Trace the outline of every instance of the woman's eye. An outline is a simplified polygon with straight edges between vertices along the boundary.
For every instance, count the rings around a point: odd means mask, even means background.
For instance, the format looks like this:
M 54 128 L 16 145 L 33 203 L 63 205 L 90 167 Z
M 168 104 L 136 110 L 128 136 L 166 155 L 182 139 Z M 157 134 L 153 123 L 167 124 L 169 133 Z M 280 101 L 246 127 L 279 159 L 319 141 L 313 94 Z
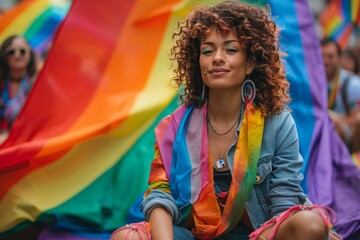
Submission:
M 209 54 L 212 52 L 210 49 L 209 49 L 203 49 L 201 52 L 201 54 L 206 54 L 204 55 Z
M 228 47 L 227 46 L 226 51 L 231 52 L 236 52 L 239 51 L 235 48 L 233 47 Z

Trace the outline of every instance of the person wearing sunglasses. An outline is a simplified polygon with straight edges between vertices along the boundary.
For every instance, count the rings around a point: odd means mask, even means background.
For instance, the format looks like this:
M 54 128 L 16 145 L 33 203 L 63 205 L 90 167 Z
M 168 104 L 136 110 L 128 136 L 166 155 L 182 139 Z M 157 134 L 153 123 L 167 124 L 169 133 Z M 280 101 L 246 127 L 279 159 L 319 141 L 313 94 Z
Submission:
M 17 116 L 21 110 L 26 100 L 34 79 L 37 72 L 37 62 L 35 54 L 28 42 L 23 36 L 17 35 L 13 35 L 4 40 L 0 48 L 0 125 L 0 131 L 5 132 L 9 130 Z

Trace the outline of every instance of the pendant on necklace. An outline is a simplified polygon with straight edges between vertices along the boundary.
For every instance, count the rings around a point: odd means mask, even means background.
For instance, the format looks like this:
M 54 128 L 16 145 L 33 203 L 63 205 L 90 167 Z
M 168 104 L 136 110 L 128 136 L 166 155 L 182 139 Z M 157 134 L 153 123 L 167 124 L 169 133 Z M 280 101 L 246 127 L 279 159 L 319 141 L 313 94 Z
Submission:
M 218 169 L 221 169 L 225 167 L 226 165 L 225 161 L 221 158 L 217 161 L 216 162 L 215 164 Z

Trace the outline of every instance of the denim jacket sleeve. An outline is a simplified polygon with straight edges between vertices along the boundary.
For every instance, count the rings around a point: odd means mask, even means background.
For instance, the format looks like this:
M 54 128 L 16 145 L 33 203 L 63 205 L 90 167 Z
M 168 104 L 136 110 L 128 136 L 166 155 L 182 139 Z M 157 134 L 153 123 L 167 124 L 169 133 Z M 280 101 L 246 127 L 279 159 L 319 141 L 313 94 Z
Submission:
M 181 214 L 180 210 L 175 203 L 175 201 L 173 197 L 169 194 L 160 190 L 154 189 L 153 189 L 147 197 L 143 200 L 141 204 L 141 208 L 145 217 L 146 221 L 149 221 L 151 211 L 157 207 L 162 207 L 166 209 L 170 214 L 172 217 L 175 224 L 180 222 L 181 218 Z
M 140 206 L 142 210 L 145 217 L 146 221 L 148 221 L 152 210 L 158 207 L 163 207 L 169 212 L 173 219 L 173 222 L 176 223 L 180 222 L 181 218 L 181 212 L 178 206 L 176 205 L 175 200 L 172 196 L 170 191 L 168 178 L 167 178 L 164 167 L 157 144 L 155 144 L 155 155 L 154 159 L 151 164 L 151 172 L 148 183 L 149 185 L 148 189 L 145 194 L 144 198 Z
M 270 174 L 269 209 L 270 218 L 271 217 L 278 215 L 292 206 L 303 203 L 306 198 L 300 185 L 303 178 L 301 171 L 303 164 L 303 159 L 299 152 L 299 143 L 297 131 L 295 123 L 289 111 L 284 111 L 280 114 L 274 116 L 268 120 L 269 126 L 275 127 L 275 142 L 272 144 L 275 144 L 274 153 L 272 161 L 272 170 Z

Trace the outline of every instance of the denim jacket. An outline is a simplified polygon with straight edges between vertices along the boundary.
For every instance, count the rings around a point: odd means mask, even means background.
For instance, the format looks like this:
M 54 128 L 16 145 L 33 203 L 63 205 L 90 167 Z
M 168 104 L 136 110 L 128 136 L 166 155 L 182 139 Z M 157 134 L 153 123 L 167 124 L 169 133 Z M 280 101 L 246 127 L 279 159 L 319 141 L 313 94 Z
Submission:
M 271 218 L 280 214 L 292 206 L 305 203 L 306 197 L 300 185 L 303 177 L 301 172 L 303 161 L 302 157 L 299 152 L 299 143 L 298 136 L 295 124 L 290 112 L 284 110 L 282 113 L 265 119 L 264 131 L 260 155 L 258 163 L 256 179 L 253 190 L 247 203 L 247 210 L 252 224 L 255 229 Z
M 305 203 L 306 198 L 300 185 L 303 178 L 301 171 L 303 160 L 299 152 L 299 141 L 295 123 L 289 111 L 285 110 L 279 114 L 269 117 L 265 119 L 262 144 L 257 169 L 257 174 L 255 183 L 246 207 L 252 225 L 256 229 L 271 218 L 278 215 L 292 206 Z M 179 223 L 181 217 L 181 213 L 170 194 L 157 190 L 152 190 L 149 195 L 140 203 L 146 220 L 148 220 L 151 212 L 155 207 L 161 206 L 167 209 L 172 216 L 174 224 Z M 233 160 L 236 142 L 234 142 L 227 154 L 230 170 L 233 170 Z

